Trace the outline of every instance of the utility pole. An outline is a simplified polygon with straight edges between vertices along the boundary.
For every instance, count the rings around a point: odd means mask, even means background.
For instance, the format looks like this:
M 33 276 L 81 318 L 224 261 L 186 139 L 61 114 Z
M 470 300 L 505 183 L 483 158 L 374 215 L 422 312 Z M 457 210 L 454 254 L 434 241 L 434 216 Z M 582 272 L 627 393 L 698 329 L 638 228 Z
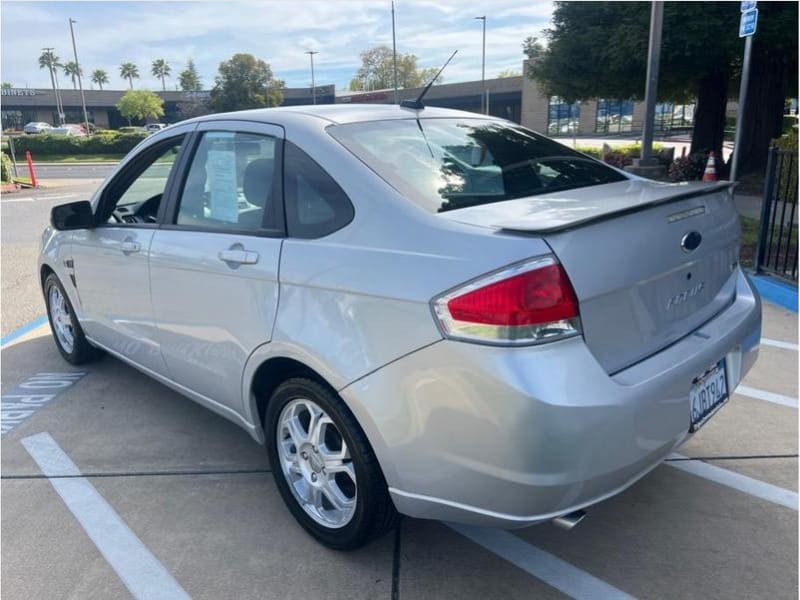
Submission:
M 393 72 L 394 94 L 394 103 L 398 104 L 398 83 L 397 60 L 396 40 L 395 23 L 395 9 L 394 0 L 391 1 L 392 24 L 393 57 Z
M 77 53 L 73 25 L 73 24 L 78 22 L 69 17 L 70 30 L 72 41 L 74 55 L 77 71 L 78 82 L 81 98 L 85 126 L 87 135 L 90 135 L 88 116 L 84 92 L 82 85 L 81 70 L 80 64 Z
M 486 39 L 486 15 L 473 18 L 482 21 L 482 58 L 481 81 L 482 85 L 481 102 L 481 112 L 484 114 L 488 114 L 488 102 L 485 78 Z
M 319 52 L 317 51 L 306 51 L 305 53 L 310 56 L 311 73 L 312 83 L 312 103 L 316 106 L 316 91 L 315 82 L 314 65 L 314 61 L 313 56 Z
M 646 167 L 652 165 L 652 148 L 654 129 L 655 110 L 657 97 L 661 43 L 663 24 L 663 12 L 664 2 L 657 0 L 652 2 L 651 9 L 650 34 L 648 52 L 648 62 L 645 101 L 646 108 L 645 119 L 643 126 L 641 159 L 637 165 Z

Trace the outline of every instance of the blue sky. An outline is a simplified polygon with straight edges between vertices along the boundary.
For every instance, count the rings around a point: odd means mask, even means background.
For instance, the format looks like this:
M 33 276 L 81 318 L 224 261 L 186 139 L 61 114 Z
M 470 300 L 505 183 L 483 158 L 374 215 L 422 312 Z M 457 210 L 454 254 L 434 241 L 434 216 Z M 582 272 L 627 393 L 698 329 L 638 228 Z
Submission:
M 119 64 L 128 60 L 137 64 L 141 75 L 135 87 L 160 90 L 161 82 L 150 75 L 151 60 L 164 57 L 173 68 L 173 78 L 167 81 L 168 89 L 175 89 L 177 74 L 190 56 L 194 59 L 206 88 L 211 87 L 219 63 L 237 52 L 248 52 L 269 62 L 277 78 L 284 79 L 290 88 L 311 85 L 307 50 L 317 50 L 315 65 L 317 85 L 335 83 L 338 89 L 344 89 L 359 66 L 358 52 L 378 44 L 391 45 L 390 0 L 318 0 L 223 2 L 146 1 L 142 2 L 40 2 L 3 0 L 0 9 L 2 20 L 2 79 L 20 87 L 50 87 L 48 72 L 39 69 L 37 60 L 43 46 L 53 46 L 63 62 L 73 58 L 67 18 L 74 17 L 79 57 L 85 73 L 100 67 L 108 72 L 112 81 L 105 89 L 121 89 L 128 86 L 118 75 Z M 455 48 L 460 51 L 443 75 L 447 83 L 480 79 L 481 41 L 480 23 L 471 17 L 487 14 L 487 78 L 504 69 L 521 70 L 523 38 L 538 34 L 549 25 L 553 3 L 539 0 L 396 0 L 398 52 L 415 52 L 422 67 L 439 66 Z

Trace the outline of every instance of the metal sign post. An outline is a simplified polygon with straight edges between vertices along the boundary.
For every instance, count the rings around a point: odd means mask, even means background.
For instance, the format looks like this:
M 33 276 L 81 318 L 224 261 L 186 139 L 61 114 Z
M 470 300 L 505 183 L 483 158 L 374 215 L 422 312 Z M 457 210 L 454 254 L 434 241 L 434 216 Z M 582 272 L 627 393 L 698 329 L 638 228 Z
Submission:
M 729 179 L 735 182 L 737 174 L 743 128 L 743 122 L 749 77 L 753 38 L 757 27 L 758 12 L 755 1 L 741 1 L 741 15 L 739 31 L 739 37 L 745 37 L 745 45 L 738 103 L 735 138 Z

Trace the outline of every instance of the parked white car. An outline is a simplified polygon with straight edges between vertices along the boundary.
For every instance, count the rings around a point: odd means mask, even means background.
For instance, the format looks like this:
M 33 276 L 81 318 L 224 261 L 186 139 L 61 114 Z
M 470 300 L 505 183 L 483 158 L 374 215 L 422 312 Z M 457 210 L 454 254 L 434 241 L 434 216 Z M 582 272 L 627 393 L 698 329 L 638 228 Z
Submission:
M 165 128 L 167 126 L 162 123 L 150 123 L 145 125 L 145 129 L 149 134 L 155 133 Z
M 82 126 L 76 125 L 63 125 L 65 126 L 51 128 L 45 132 L 55 135 L 78 136 L 85 136 L 87 135 L 85 131 Z
M 50 124 L 43 122 L 30 122 L 25 125 L 23 129 L 24 133 L 29 134 L 48 133 L 52 130 L 52 126 Z

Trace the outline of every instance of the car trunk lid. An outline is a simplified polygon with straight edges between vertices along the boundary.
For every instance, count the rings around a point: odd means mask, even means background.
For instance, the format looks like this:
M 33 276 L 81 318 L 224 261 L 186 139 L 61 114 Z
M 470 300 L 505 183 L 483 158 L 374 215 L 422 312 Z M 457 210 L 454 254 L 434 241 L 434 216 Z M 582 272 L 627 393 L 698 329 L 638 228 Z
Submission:
M 728 190 L 731 184 L 666 184 L 639 179 L 514 200 L 443 213 L 449 219 L 544 238 L 566 270 L 578 298 L 584 339 L 597 360 L 610 373 L 617 372 L 655 353 L 691 333 L 729 304 L 735 295 L 733 272 L 737 264 L 740 233 L 739 219 Z

